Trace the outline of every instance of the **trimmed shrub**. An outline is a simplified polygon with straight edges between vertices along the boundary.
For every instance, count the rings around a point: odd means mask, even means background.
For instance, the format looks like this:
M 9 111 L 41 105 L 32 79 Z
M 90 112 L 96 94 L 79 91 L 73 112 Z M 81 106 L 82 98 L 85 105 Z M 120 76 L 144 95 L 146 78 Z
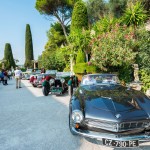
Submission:
M 85 53 L 83 51 L 79 50 L 77 54 L 76 61 L 76 63 L 82 63 L 86 62 L 86 60 Z
M 14 60 L 12 51 L 11 47 L 12 46 L 8 43 L 5 44 L 4 56 L 4 60 L 6 60 L 5 65 L 6 69 L 10 69 L 11 67 L 15 68 L 16 64 L 15 66 L 15 61 Z
M 33 49 L 32 36 L 30 26 L 28 23 L 26 26 L 25 44 L 25 62 L 24 66 L 29 68 L 33 67 L 32 59 L 33 60 L 34 60 Z
M 76 63 L 78 64 L 74 65 L 73 70 L 74 68 L 74 73 L 79 74 L 83 74 L 85 71 L 85 69 L 87 73 L 96 73 L 98 71 L 96 66 L 89 65 L 86 63 Z
M 85 5 L 82 1 L 78 1 L 75 5 L 73 11 L 72 17 L 71 28 L 71 32 L 73 32 L 77 29 L 81 29 L 83 28 L 87 29 L 88 27 L 88 18 L 87 9 Z

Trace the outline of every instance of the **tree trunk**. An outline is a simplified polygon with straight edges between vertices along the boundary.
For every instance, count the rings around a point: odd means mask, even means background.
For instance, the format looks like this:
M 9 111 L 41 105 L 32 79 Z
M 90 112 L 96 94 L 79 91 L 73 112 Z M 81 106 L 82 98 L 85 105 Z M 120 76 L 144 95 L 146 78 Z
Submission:
M 58 14 L 56 13 L 58 12 L 54 12 L 54 15 L 58 20 L 61 25 L 66 39 L 67 43 L 69 43 L 68 37 L 67 34 L 64 23 L 60 18 Z
M 84 53 L 86 54 L 86 62 L 88 62 L 88 53 Z

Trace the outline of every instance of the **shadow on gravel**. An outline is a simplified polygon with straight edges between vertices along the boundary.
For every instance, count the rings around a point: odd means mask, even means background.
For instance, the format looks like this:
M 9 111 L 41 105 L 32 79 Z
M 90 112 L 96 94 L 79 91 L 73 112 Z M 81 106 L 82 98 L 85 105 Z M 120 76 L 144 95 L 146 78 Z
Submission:
M 16 90 L 16 96 L 12 96 L 10 100 L 7 100 L 8 107 L 3 107 L 4 101 L 0 108 L 4 108 L 4 111 L 0 117 L 0 141 L 4 141 L 6 142 L 0 143 L 0 149 L 3 148 L 3 150 L 7 149 L 30 150 L 91 150 L 98 149 L 102 150 L 106 148 L 108 150 L 131 150 L 131 148 L 111 148 L 103 146 L 101 141 L 95 139 L 85 138 L 78 136 L 74 136 L 70 133 L 69 129 L 68 116 L 69 112 L 68 108 L 69 100 L 69 96 L 67 96 L 67 93 L 61 96 L 47 95 L 49 96 L 43 96 L 42 89 L 34 88 L 27 88 L 31 86 L 28 84 L 26 85 L 22 83 L 23 87 L 22 90 Z M 134 148 L 134 150 L 149 150 L 150 146 L 146 145 L 147 146 L 143 145 L 138 148 Z M 36 97 L 35 95 L 37 93 L 42 96 Z M 83 139 L 87 142 L 82 143 Z M 89 148 L 88 142 L 91 144 Z M 15 99 L 17 97 L 20 99 Z
M 80 150 L 82 144 L 81 137 L 72 135 L 69 130 L 68 123 L 68 100 L 67 96 L 62 97 L 52 96 L 51 95 L 47 96 L 42 96 L 42 92 L 43 89 L 29 88 L 25 85 L 30 86 L 25 80 L 24 84 L 22 81 L 22 89 L 15 89 L 15 80 L 8 82 L 11 84 L 7 86 L 0 85 L 0 91 L 1 95 L 0 102 L 0 150 Z M 34 95 L 37 93 L 41 96 L 37 97 Z

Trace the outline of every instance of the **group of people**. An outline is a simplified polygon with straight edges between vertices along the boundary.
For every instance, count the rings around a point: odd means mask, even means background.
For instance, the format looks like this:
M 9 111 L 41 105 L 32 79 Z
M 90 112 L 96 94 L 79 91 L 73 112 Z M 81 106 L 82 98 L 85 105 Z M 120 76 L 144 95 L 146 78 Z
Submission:
M 12 74 L 11 70 L 7 70 L 3 69 L 0 71 L 0 83 L 2 83 L 4 85 L 8 85 L 8 78 L 10 80 L 12 78 Z
M 11 70 L 7 70 L 3 69 L 0 71 L 0 83 L 2 83 L 4 85 L 8 85 L 8 80 L 12 79 L 13 75 L 15 77 L 16 81 L 16 88 L 21 88 L 21 83 L 22 71 L 18 68 L 20 67 L 16 67 L 16 69 L 13 73 Z

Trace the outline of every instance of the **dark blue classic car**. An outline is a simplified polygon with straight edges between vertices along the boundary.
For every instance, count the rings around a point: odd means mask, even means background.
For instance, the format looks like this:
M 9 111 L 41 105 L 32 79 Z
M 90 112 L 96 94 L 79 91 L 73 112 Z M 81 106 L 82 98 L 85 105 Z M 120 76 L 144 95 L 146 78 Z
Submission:
M 107 146 L 118 147 L 135 147 L 139 146 L 139 141 L 145 141 L 150 140 L 150 100 L 145 94 L 140 91 L 133 90 L 129 87 L 122 86 L 119 81 L 118 77 L 114 74 L 88 74 L 83 77 L 81 84 L 74 93 L 70 100 L 69 107 L 69 127 L 72 134 L 81 135 L 85 137 L 95 138 L 101 140 L 103 144 Z

